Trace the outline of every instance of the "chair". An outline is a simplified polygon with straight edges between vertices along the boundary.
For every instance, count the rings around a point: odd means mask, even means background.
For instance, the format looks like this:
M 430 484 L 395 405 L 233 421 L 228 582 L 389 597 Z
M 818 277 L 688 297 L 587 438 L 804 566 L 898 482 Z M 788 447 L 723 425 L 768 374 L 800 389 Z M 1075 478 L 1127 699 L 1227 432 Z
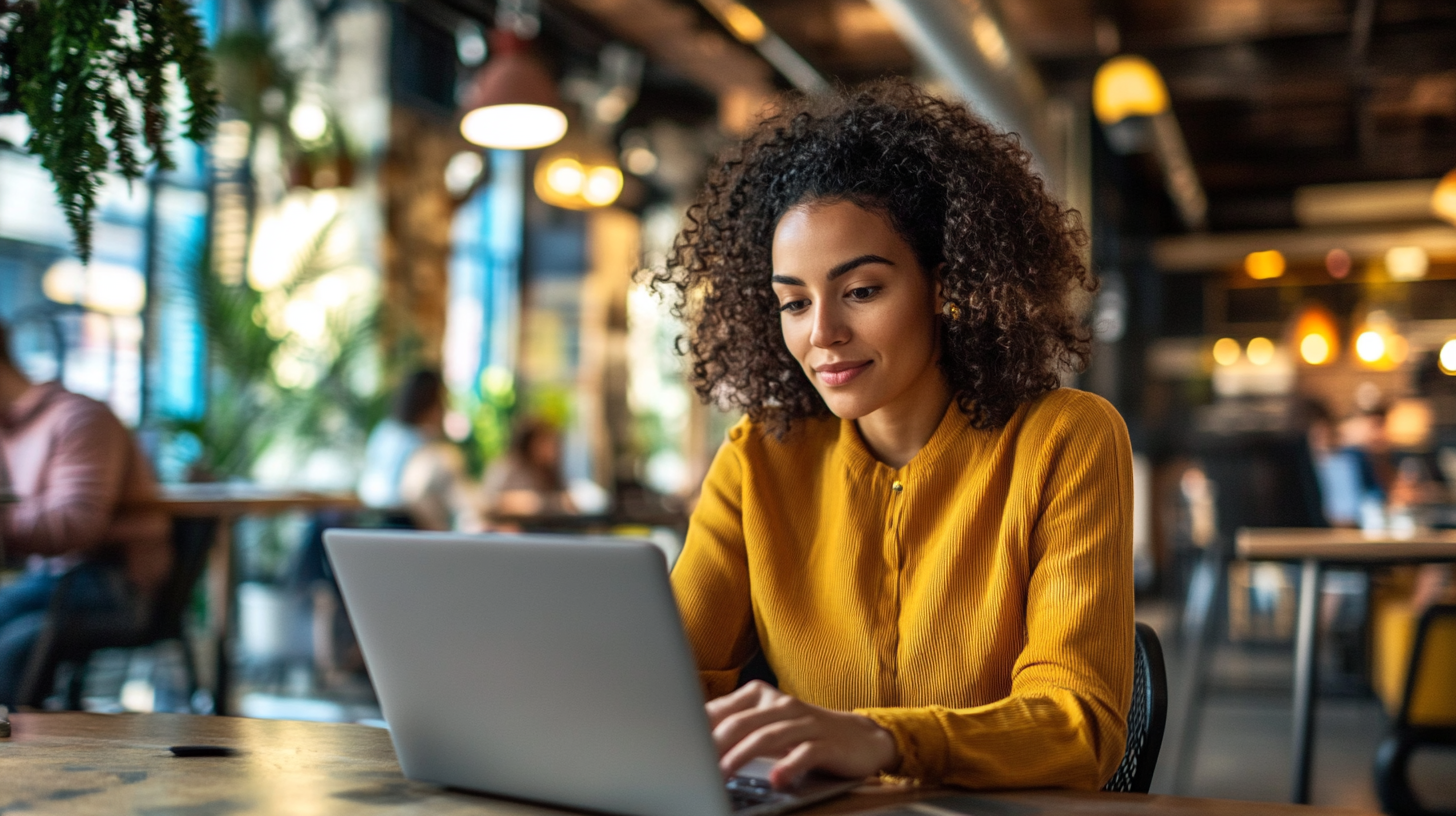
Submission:
M 80 710 L 87 665 L 93 652 L 103 649 L 144 647 L 167 641 L 176 641 L 181 645 L 187 677 L 189 701 L 197 689 L 196 662 L 183 625 L 194 587 L 207 563 L 209 553 L 216 538 L 218 520 L 211 518 L 174 518 L 171 537 L 175 556 L 170 574 L 154 596 L 152 608 L 141 622 L 120 621 L 108 616 L 69 609 L 68 580 L 76 570 L 94 566 L 85 563 L 63 577 L 54 594 L 44 626 L 29 659 L 18 697 L 18 704 L 40 708 L 52 690 L 57 669 L 63 664 L 74 665 L 66 691 L 66 709 Z
M 1125 753 L 1113 777 L 1104 787 L 1104 791 L 1147 793 L 1150 788 L 1163 737 L 1167 712 L 1167 678 L 1162 648 L 1156 632 L 1147 624 L 1136 623 L 1133 694 L 1129 709 Z M 760 649 L 745 665 L 739 674 L 739 687 L 755 679 L 777 686 L 776 676 Z
M 1430 816 L 1456 813 L 1456 811 L 1428 809 L 1419 802 L 1412 791 L 1408 774 L 1410 759 L 1417 748 L 1428 746 L 1456 747 L 1456 701 L 1448 697 L 1449 679 L 1454 667 L 1452 655 L 1456 653 L 1456 605 L 1439 605 L 1428 608 L 1418 623 L 1402 700 L 1390 734 L 1378 747 L 1375 763 L 1375 777 L 1377 793 L 1384 811 L 1395 816 Z
M 1161 645 L 1155 631 L 1147 624 L 1137 623 L 1133 696 L 1129 709 L 1125 753 L 1113 777 L 1104 787 L 1104 791 L 1148 793 L 1160 750 L 1165 727 L 1168 703 L 1166 671 Z

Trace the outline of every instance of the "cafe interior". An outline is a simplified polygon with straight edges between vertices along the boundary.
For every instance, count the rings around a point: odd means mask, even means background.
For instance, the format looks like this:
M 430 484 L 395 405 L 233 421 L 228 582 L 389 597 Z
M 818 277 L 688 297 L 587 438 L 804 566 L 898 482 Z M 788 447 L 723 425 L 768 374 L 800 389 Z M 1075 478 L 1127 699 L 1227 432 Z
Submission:
M 1456 809 L 1456 370 L 1456 5 L 1446 0 L 190 0 L 202 57 L 171 49 L 178 66 L 154 98 L 146 82 L 120 83 L 170 157 L 164 165 L 119 156 L 128 133 L 105 128 L 100 166 L 42 157 L 41 138 L 99 126 L 90 108 L 41 121 L 26 112 L 18 61 L 0 87 L 0 316 L 17 373 L 103 403 L 126 430 L 159 485 L 135 504 L 167 517 L 173 556 L 143 625 L 38 606 L 39 639 L 20 659 L 0 765 L 24 762 L 30 733 L 44 795 L 0 789 L 0 809 L 95 813 L 114 785 L 134 812 L 292 812 L 283 798 L 240 799 L 234 809 L 186 810 L 169 796 L 212 766 L 113 771 L 106 782 L 65 782 L 62 765 L 93 774 L 109 760 L 61 751 L 122 728 L 108 739 L 217 743 L 265 757 L 267 740 L 374 739 L 368 772 L 400 781 L 381 704 L 324 549 L 322 530 L 339 527 L 612 536 L 651 541 L 671 565 L 681 552 L 709 465 L 742 412 L 698 398 L 679 343 L 685 324 L 641 274 L 666 265 L 688 210 L 718 159 L 787 94 L 821 98 L 882 77 L 902 77 L 1016 135 L 1050 196 L 1079 215 L 1090 239 L 1080 250 L 1099 287 L 1073 304 L 1090 338 L 1090 362 L 1061 383 L 1105 398 L 1125 422 L 1132 453 L 1132 566 L 1139 637 L 1143 779 L 1138 800 L 990 799 L 922 806 L 930 813 L 1255 812 L 1276 802 L 1411 815 Z M 418 788 L 397 786 L 366 800 L 330 792 L 331 766 L 311 758 L 284 774 L 313 774 L 309 814 L 411 807 Z M 52 0 L 0 0 L 0 55 L 23 53 L 24 10 Z M 1 542 L 0 591 L 23 582 L 39 563 L 18 540 Z M 0 514 L 23 512 L 21 448 L 6 442 Z M 193 128 L 200 93 L 186 59 L 211 61 L 212 125 Z M 58 599 L 84 583 L 85 557 L 55 563 Z M 434 791 L 434 807 L 474 813 L 471 794 Z

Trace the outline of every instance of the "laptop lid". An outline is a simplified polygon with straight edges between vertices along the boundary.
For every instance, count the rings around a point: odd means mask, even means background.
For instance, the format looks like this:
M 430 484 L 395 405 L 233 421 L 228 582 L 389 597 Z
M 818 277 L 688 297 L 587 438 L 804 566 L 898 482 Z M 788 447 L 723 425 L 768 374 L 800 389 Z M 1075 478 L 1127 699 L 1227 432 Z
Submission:
M 466 535 L 388 531 L 328 530 L 324 540 L 405 776 L 440 784 L 568 806 L 640 816 L 725 816 L 729 809 L 695 671 L 660 551 L 652 543 L 622 539 L 523 535 Z

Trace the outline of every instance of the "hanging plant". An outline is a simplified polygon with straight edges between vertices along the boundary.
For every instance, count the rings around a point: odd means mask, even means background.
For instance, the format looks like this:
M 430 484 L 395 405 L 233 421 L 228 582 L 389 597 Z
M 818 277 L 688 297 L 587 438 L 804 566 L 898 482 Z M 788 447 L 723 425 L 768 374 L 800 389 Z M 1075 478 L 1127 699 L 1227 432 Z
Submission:
M 213 85 L 213 65 L 199 24 L 186 0 L 0 0 L 0 113 L 22 112 L 33 130 L 26 146 L 52 175 L 62 209 L 72 229 L 79 258 L 89 262 L 91 250 L 91 218 L 102 175 L 113 167 L 129 181 L 141 178 L 148 163 L 164 170 L 174 166 L 165 148 L 169 121 L 167 105 L 173 65 L 190 101 L 185 117 L 185 135 L 197 143 L 211 138 L 219 104 Z M 141 150 L 151 153 L 144 162 Z

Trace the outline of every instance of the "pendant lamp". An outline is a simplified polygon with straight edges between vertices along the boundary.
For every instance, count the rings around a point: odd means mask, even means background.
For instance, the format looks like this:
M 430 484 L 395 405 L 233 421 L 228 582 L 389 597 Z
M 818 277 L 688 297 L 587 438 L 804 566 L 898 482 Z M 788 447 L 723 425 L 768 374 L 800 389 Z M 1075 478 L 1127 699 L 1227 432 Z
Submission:
M 1432 195 L 1431 208 L 1436 215 L 1456 225 L 1456 169 L 1452 169 L 1441 179 Z
M 559 141 L 567 131 L 567 121 L 553 80 L 539 60 L 530 52 L 528 42 L 509 30 L 496 30 L 491 37 L 492 57 L 475 75 L 463 99 L 464 114 L 460 125 L 462 134 L 468 141 L 487 148 L 525 150 L 543 147 Z

